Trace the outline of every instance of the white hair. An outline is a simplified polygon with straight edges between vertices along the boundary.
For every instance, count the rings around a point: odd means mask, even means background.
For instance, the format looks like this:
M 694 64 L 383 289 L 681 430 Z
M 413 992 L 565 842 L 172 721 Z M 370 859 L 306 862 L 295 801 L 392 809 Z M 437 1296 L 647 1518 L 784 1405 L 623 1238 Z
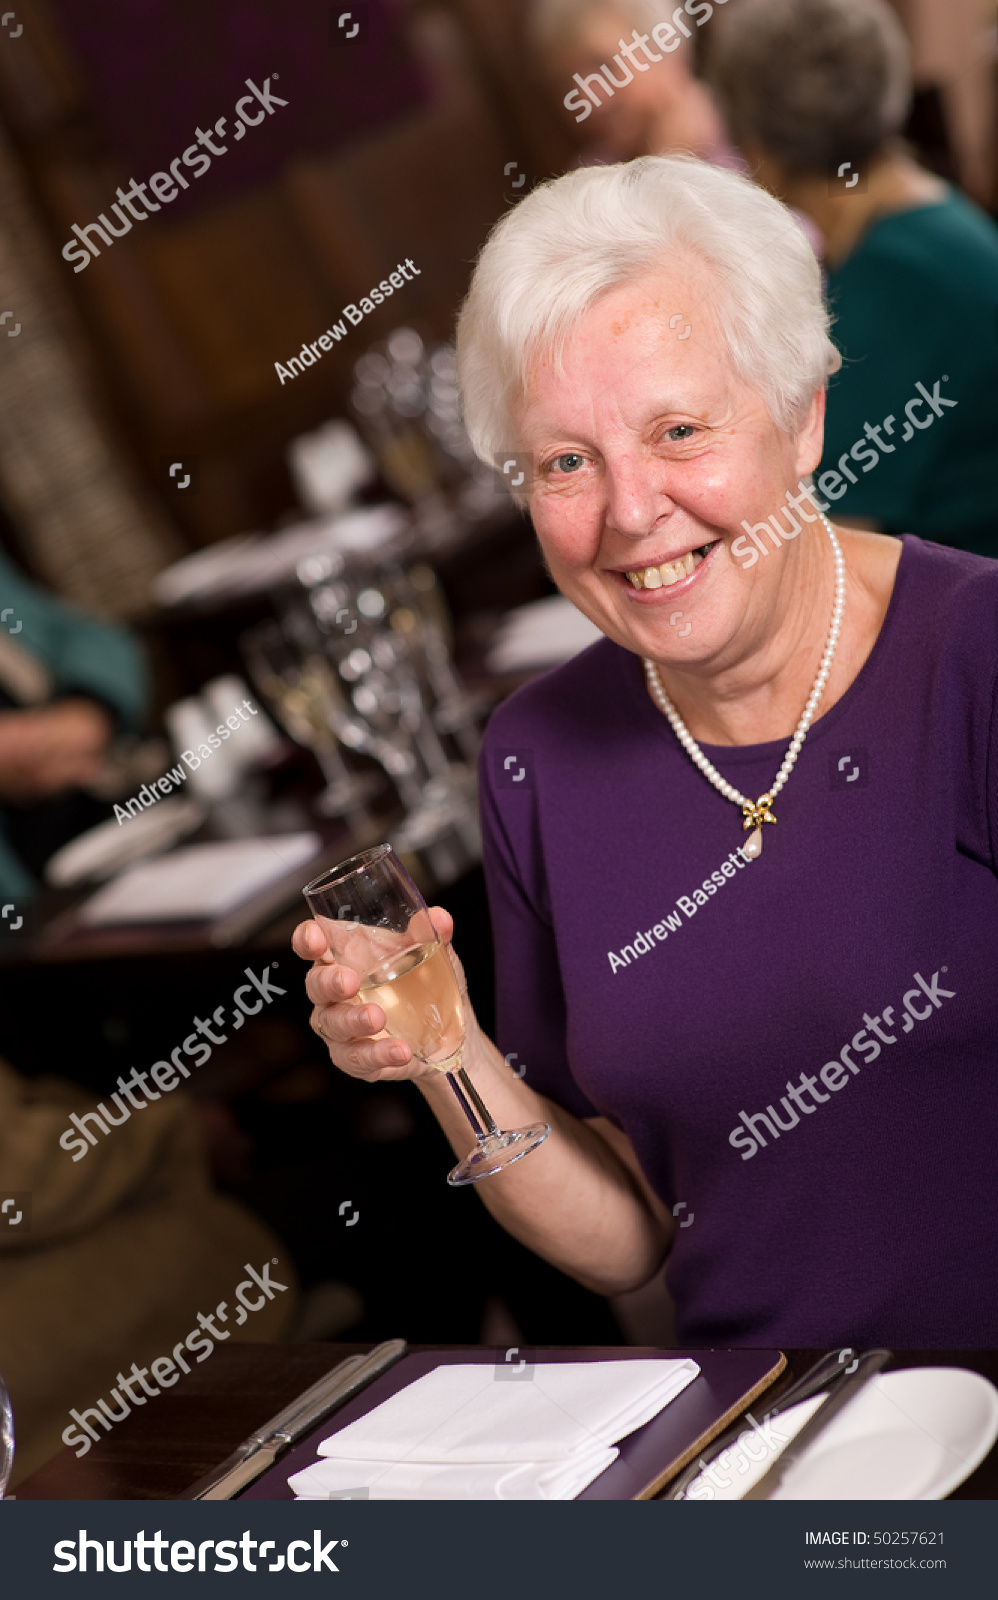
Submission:
M 810 244 L 786 207 L 745 177 L 686 156 L 646 156 L 627 163 L 577 170 L 537 187 L 498 222 L 483 247 L 458 322 L 458 363 L 467 431 L 477 455 L 492 464 L 499 453 L 519 449 L 515 414 L 529 364 L 539 358 L 559 363 L 566 342 L 586 312 L 610 289 L 657 270 L 667 284 L 674 256 L 694 257 L 706 268 L 703 284 L 736 374 L 760 394 L 775 425 L 789 434 L 800 430 L 813 395 L 842 362 L 829 337 L 829 317 L 823 301 L 820 270 Z

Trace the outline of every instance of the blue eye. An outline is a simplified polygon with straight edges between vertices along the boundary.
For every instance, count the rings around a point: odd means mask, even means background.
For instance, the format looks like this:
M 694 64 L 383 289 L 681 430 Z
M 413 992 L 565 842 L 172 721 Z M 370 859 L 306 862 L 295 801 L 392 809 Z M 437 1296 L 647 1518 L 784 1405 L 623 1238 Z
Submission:
M 566 473 L 572 473 L 578 470 L 583 463 L 583 457 L 577 453 L 567 453 L 556 458 L 554 463 L 559 470 Z
M 674 442 L 682 442 L 684 439 L 692 436 L 696 430 L 692 425 L 683 424 L 675 426 L 666 431 L 668 438 Z

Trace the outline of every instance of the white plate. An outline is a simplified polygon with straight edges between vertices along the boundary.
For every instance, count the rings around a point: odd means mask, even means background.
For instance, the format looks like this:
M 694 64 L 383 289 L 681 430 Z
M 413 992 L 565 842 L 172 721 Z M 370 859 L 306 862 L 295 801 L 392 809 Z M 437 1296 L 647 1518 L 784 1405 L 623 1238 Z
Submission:
M 774 1500 L 936 1500 L 945 1498 L 981 1463 L 998 1436 L 998 1391 L 986 1378 L 964 1368 L 912 1368 L 878 1376 L 830 1423 L 798 1465 L 789 1472 Z
M 44 866 L 45 880 L 55 888 L 70 888 L 88 882 L 102 882 L 132 863 L 167 850 L 177 841 L 194 831 L 205 820 L 206 810 L 198 801 L 180 796 L 161 799 L 155 806 L 122 822 L 113 817 L 88 830 L 57 851 Z
M 564 596 L 554 595 L 525 605 L 505 614 L 485 661 L 488 671 L 499 673 L 555 665 L 568 660 L 604 636 L 599 629 Z
M 998 1391 L 987 1379 L 964 1368 L 914 1368 L 877 1376 L 829 1424 L 795 1466 L 789 1468 L 772 1500 L 938 1500 L 946 1497 L 977 1468 L 998 1437 Z M 701 1472 L 691 1499 L 737 1500 L 764 1475 L 775 1458 L 771 1454 L 742 1473 L 737 1470 L 745 1462 L 735 1446 L 723 1474 L 731 1479 L 727 1489 Z M 777 1428 L 791 1437 L 819 1407 L 810 1399 L 773 1420 Z
M 181 559 L 156 577 L 151 590 L 159 606 L 168 607 L 191 601 L 215 601 L 228 596 L 265 592 L 276 584 L 293 579 L 298 564 L 305 558 L 330 550 L 362 555 L 372 553 L 400 536 L 410 525 L 406 510 L 393 502 L 380 505 L 356 508 L 344 514 L 302 520 L 264 539 L 260 535 L 238 536 Z

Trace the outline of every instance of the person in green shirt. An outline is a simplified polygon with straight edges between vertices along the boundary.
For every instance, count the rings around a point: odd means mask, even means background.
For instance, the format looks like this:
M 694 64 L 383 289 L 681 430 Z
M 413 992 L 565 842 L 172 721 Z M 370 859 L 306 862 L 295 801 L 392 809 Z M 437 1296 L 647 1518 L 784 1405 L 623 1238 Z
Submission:
M 837 520 L 893 534 L 908 533 L 998 558 L 998 225 L 963 195 L 915 163 L 898 136 L 912 95 L 907 43 L 894 12 L 881 0 L 741 0 L 737 8 L 716 19 L 710 75 L 734 137 L 758 182 L 812 218 L 823 236 L 828 301 L 844 366 L 829 382 L 824 454 L 814 480 Z
M 0 550 L 0 901 L 13 903 L 19 916 L 37 890 L 37 877 L 14 841 L 23 835 L 26 839 L 44 812 L 97 778 L 108 743 L 117 731 L 136 730 L 144 717 L 148 696 L 148 670 L 140 647 L 124 628 L 86 616 L 32 582 Z

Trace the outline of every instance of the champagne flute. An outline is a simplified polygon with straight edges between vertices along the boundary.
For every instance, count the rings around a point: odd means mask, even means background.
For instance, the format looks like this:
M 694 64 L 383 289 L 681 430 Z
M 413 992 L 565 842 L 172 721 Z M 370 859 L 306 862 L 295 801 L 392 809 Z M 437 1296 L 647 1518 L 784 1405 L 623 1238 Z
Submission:
M 462 1066 L 467 1031 L 462 997 L 446 945 L 439 938 L 422 895 L 389 845 L 383 844 L 350 857 L 308 884 L 302 892 L 336 962 L 357 971 L 362 980 L 356 1003 L 376 1003 L 386 1014 L 386 1032 L 408 1044 L 419 1061 L 445 1072 L 476 1138 L 476 1148 L 453 1168 L 446 1181 L 458 1187 L 497 1173 L 539 1146 L 551 1130 L 548 1124 L 539 1122 L 518 1130 L 500 1131 Z
M 317 811 L 328 817 L 344 816 L 355 832 L 367 832 L 372 823 L 364 803 L 379 786 L 373 775 L 350 772 L 339 750 L 334 725 L 343 705 L 337 679 L 320 651 L 302 652 L 294 647 L 279 623 L 267 622 L 244 635 L 240 642 L 254 681 L 290 737 L 313 752 L 328 786 L 316 802 Z

